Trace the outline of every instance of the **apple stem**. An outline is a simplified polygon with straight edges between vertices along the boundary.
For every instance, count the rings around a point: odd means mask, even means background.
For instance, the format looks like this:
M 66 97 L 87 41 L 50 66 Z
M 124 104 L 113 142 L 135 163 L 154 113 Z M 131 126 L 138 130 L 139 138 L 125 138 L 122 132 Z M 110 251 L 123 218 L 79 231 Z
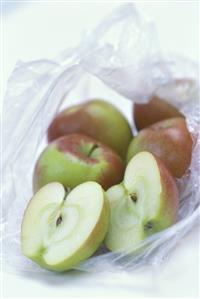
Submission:
M 65 187 L 65 194 L 63 200 L 65 201 L 67 197 L 67 195 L 71 192 L 71 188 L 67 187 Z
M 98 145 L 97 144 L 93 144 L 93 145 L 90 150 L 87 156 L 90 157 L 93 152 L 97 147 L 98 149 Z

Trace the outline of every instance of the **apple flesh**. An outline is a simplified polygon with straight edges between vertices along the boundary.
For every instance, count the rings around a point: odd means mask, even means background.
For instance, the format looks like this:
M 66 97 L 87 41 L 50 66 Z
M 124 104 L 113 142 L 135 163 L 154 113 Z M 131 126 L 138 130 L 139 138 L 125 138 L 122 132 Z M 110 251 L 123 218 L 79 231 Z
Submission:
M 94 182 L 89 182 L 79 185 L 68 194 L 60 183 L 55 182 L 46 185 L 37 192 L 30 201 L 24 214 L 21 233 L 21 242 L 22 252 L 25 256 L 47 269 L 57 271 L 65 271 L 70 269 L 89 257 L 96 251 L 102 242 L 108 229 L 109 219 L 109 205 L 105 193 L 100 185 Z
M 115 252 L 133 252 L 146 237 L 167 228 L 176 221 L 178 206 L 178 192 L 175 181 L 161 160 L 160 160 L 148 152 L 141 152 L 132 158 L 126 169 L 124 179 L 122 183 L 112 187 L 106 192 L 109 200 L 111 213 L 109 229 L 105 239 L 105 243 L 108 249 Z
M 165 164 L 172 174 L 174 176 L 178 178 L 182 177 L 190 165 L 192 152 L 192 148 L 193 142 L 191 136 L 189 132 L 184 118 L 172 118 L 157 123 L 145 129 L 141 130 L 138 134 L 132 141 L 129 146 L 127 154 L 127 161 L 129 161 L 133 156 L 142 151 L 148 151 L 160 158 Z
M 120 156 L 111 149 L 90 137 L 78 134 L 74 134 L 59 138 L 48 145 L 41 154 L 38 159 L 34 170 L 33 181 L 33 189 L 36 191 L 48 183 L 56 181 L 61 183 L 67 188 L 73 188 L 82 183 L 88 181 L 95 181 L 101 184 L 105 190 L 111 186 L 121 181 L 124 173 L 124 164 Z
M 48 141 L 50 142 L 62 136 L 70 134 L 77 133 L 87 135 L 96 139 L 105 144 L 114 150 L 123 158 L 125 158 L 127 149 L 130 142 L 132 138 L 132 131 L 130 126 L 128 122 L 122 113 L 116 108 L 111 104 L 105 101 L 99 100 L 91 100 L 82 104 L 76 105 L 64 110 L 57 115 L 54 119 L 50 125 L 48 129 Z

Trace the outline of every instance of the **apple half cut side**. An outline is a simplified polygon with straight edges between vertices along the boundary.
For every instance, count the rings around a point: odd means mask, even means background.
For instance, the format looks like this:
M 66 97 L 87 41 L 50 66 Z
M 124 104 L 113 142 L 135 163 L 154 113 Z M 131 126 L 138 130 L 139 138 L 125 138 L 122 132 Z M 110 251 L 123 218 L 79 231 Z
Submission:
M 146 237 L 156 232 L 163 230 L 173 224 L 176 220 L 178 205 L 178 190 L 174 179 L 162 162 L 149 152 L 141 152 L 134 156 L 128 164 L 125 172 L 124 181 L 120 184 L 113 186 L 106 192 L 110 203 L 111 212 L 109 229 L 105 239 L 105 243 L 108 249 L 115 252 L 133 252 Z
M 65 271 L 70 269 L 77 264 L 91 256 L 98 248 L 102 242 L 108 229 L 109 219 L 109 204 L 104 191 L 98 183 L 94 182 L 87 182 L 80 185 L 67 194 L 62 184 L 56 182 L 45 185 L 37 192 L 30 201 L 26 209 L 22 223 L 21 240 L 22 253 L 27 257 L 47 269 L 57 271 Z

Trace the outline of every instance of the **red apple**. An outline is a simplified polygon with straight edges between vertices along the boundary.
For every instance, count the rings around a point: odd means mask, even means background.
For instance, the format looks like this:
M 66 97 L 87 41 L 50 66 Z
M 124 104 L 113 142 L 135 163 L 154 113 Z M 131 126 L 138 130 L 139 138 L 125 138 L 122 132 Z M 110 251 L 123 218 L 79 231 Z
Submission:
M 127 154 L 127 160 L 129 161 L 133 156 L 142 151 L 148 151 L 160 158 L 165 164 L 172 174 L 174 176 L 178 178 L 182 177 L 190 165 L 192 152 L 192 146 L 193 144 L 191 136 L 187 128 L 186 124 L 185 119 L 180 117 L 181 118 L 173 118 L 159 122 L 145 129 L 141 130 L 138 134 L 132 141 L 129 146 Z
M 133 116 L 135 123 L 136 127 L 138 131 L 151 125 L 157 122 L 167 119 L 177 117 L 183 117 L 183 115 L 179 112 L 177 108 L 173 106 L 166 101 L 162 99 L 161 99 L 157 96 L 153 96 L 148 103 L 142 104 L 135 103 L 133 107 Z
M 157 122 L 167 119 L 177 117 L 185 117 L 179 110 L 180 105 L 189 99 L 195 97 L 198 92 L 197 84 L 194 80 L 187 78 L 179 78 L 181 79 L 176 79 L 158 87 L 156 91 L 149 100 L 149 102 L 145 104 L 140 104 L 138 103 L 133 106 L 133 116 L 135 123 L 136 127 L 138 131 L 151 125 Z M 176 100 L 176 105 L 171 104 Z

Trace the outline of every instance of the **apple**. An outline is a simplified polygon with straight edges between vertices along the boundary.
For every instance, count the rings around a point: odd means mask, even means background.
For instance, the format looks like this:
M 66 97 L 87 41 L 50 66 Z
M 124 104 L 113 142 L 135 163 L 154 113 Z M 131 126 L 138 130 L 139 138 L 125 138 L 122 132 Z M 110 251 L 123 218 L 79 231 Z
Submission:
M 158 157 L 163 161 L 174 177 L 181 178 L 185 173 L 189 166 L 191 161 L 192 149 L 193 142 L 190 134 L 187 128 L 186 122 L 184 118 L 178 117 L 180 118 L 173 118 L 159 122 L 151 126 L 140 131 L 136 137 L 132 141 L 129 146 L 127 153 L 127 162 L 135 155 L 139 152 L 144 151 L 148 151 L 152 153 Z
M 105 193 L 100 185 L 95 182 L 87 182 L 80 185 L 75 188 L 68 194 L 61 183 L 53 182 L 42 187 L 31 199 L 25 211 L 22 223 L 21 236 L 21 244 L 22 252 L 25 256 L 47 269 L 55 271 L 65 271 L 70 269 L 93 254 L 98 248 L 102 242 L 108 229 L 109 219 L 109 205 Z
M 189 100 L 197 97 L 198 93 L 198 85 L 196 81 L 190 78 L 180 78 L 178 79 L 171 80 L 165 84 L 158 87 L 156 91 L 150 98 L 148 103 L 144 104 L 140 104 L 138 103 L 133 105 L 133 116 L 135 123 L 136 127 L 138 131 L 155 123 L 169 118 L 178 117 L 185 117 L 179 110 L 181 106 Z
M 90 137 L 79 134 L 73 134 L 59 138 L 48 145 L 40 155 L 35 166 L 33 177 L 33 189 L 36 191 L 48 183 L 56 181 L 61 183 L 67 188 L 73 188 L 82 183 L 88 181 L 95 181 L 101 184 L 105 190 L 111 186 L 121 181 L 124 171 L 124 164 L 120 156 L 107 146 Z
M 198 85 L 196 81 L 190 78 L 176 78 L 178 79 L 171 80 L 163 85 L 159 86 L 155 92 L 150 98 L 148 103 L 142 104 L 137 103 L 133 105 L 133 116 L 135 123 L 136 127 L 138 131 L 155 123 L 163 120 L 175 117 L 185 117 L 179 110 L 181 106 L 189 100 L 197 97 L 198 93 Z M 176 104 L 170 104 L 174 102 Z
M 73 106 L 64 110 L 57 115 L 53 120 L 48 129 L 48 141 L 50 142 L 62 136 L 74 133 L 80 133 L 94 138 L 107 145 L 117 152 L 122 158 L 125 158 L 127 149 L 130 142 L 132 138 L 132 131 L 130 126 L 128 122 L 122 113 L 116 108 L 111 104 L 105 101 L 101 100 L 91 100 L 81 104 Z
M 178 206 L 178 192 L 175 180 L 160 159 L 148 152 L 141 152 L 133 157 L 127 166 L 125 171 L 124 180 L 119 184 L 110 188 L 107 192 L 110 205 L 110 222 L 108 232 L 105 239 L 105 243 L 108 249 L 115 252 L 132 252 L 138 249 L 138 247 L 145 238 L 170 226 L 176 221 Z
M 151 125 L 157 122 L 167 119 L 175 117 L 179 117 L 183 116 L 178 110 L 178 109 L 167 102 L 161 99 L 156 96 L 153 96 L 148 103 L 143 104 L 135 103 L 134 105 L 133 112 L 133 116 L 135 123 L 136 127 L 138 131 Z

